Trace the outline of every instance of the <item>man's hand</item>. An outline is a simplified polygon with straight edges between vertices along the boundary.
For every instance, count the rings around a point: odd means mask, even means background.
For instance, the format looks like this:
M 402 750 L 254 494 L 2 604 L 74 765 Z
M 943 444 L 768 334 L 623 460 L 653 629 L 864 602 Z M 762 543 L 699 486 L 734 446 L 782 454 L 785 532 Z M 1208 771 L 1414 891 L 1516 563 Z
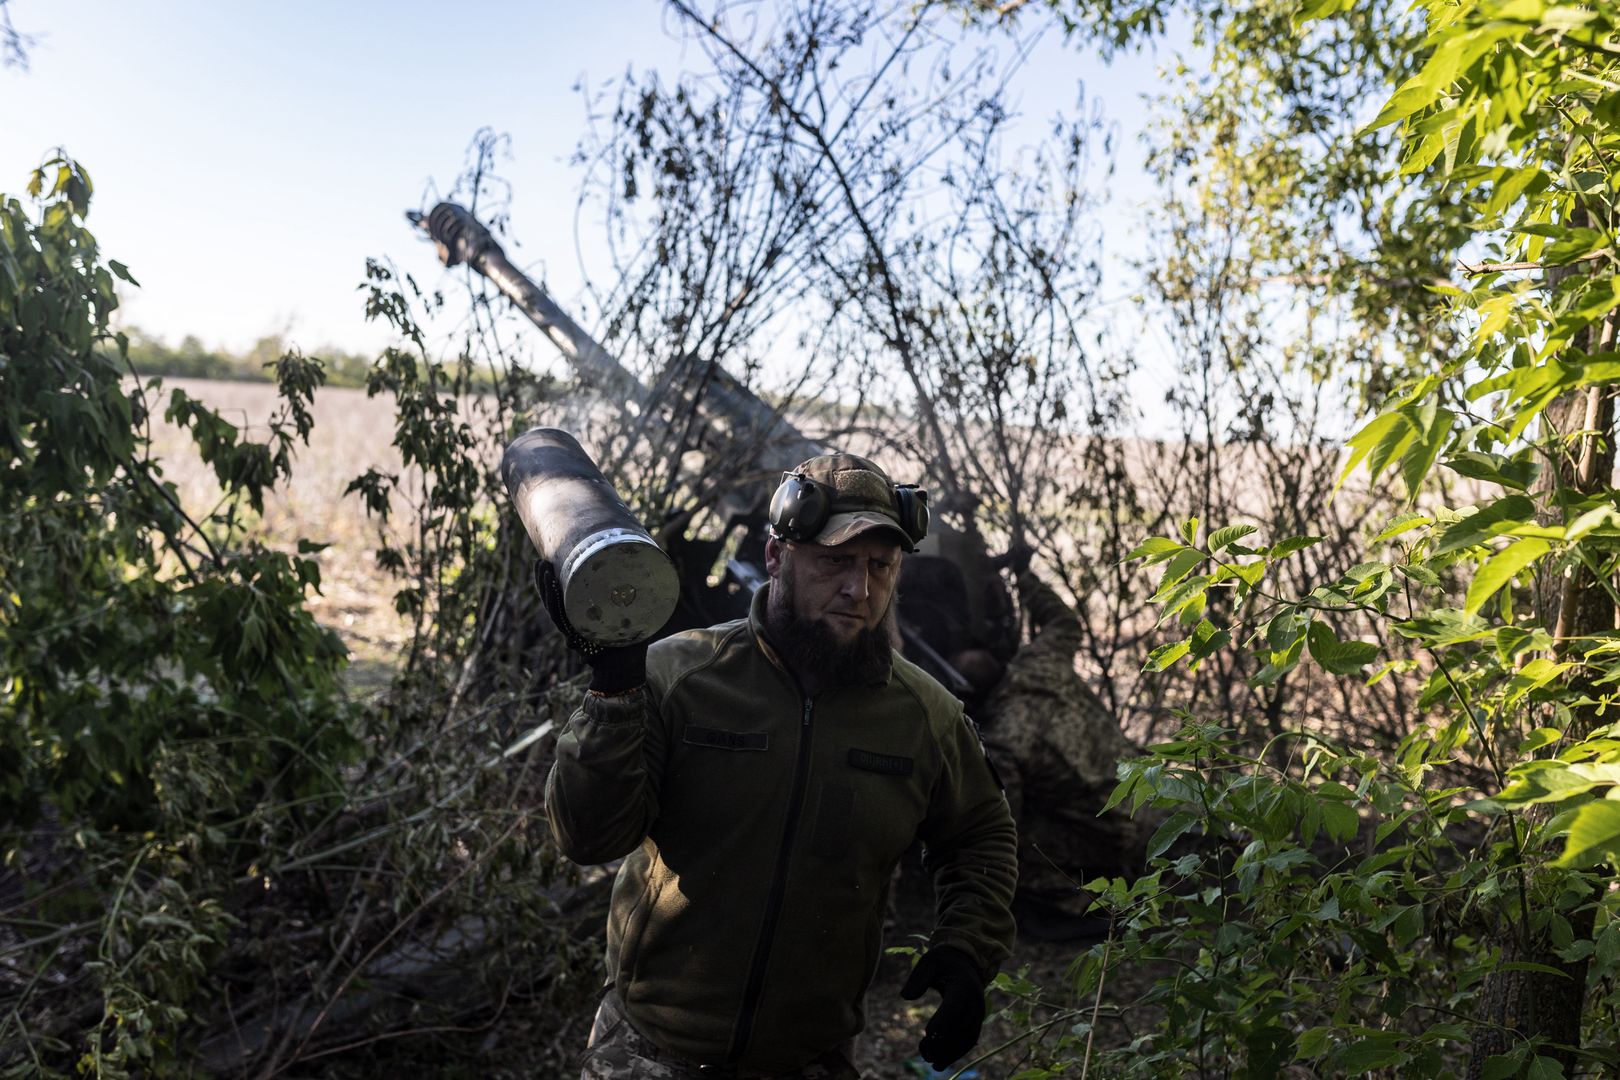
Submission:
M 907 1000 L 917 1000 L 929 989 L 937 989 L 941 998 L 940 1006 L 927 1024 L 919 1048 L 920 1055 L 936 1069 L 943 1069 L 967 1053 L 978 1041 L 985 1013 L 983 983 L 974 964 L 962 952 L 946 947 L 931 949 L 919 960 L 901 991 L 901 996 Z
M 565 639 L 570 649 L 579 655 L 593 673 L 588 689 L 604 695 L 617 695 L 644 685 L 646 681 L 647 641 L 625 646 L 605 646 L 585 638 L 576 631 L 568 620 L 563 602 L 561 585 L 551 562 L 538 559 L 536 566 L 536 586 L 548 614 Z

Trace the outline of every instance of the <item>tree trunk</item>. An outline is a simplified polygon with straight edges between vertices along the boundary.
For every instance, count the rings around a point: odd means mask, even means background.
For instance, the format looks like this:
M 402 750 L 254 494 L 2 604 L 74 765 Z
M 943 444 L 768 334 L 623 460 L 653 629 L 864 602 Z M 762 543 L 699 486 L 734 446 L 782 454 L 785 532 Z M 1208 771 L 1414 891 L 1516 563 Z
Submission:
M 1572 1073 L 1580 1040 L 1588 967 L 1587 959 L 1569 963 L 1560 958 L 1546 932 L 1536 933 L 1519 919 L 1506 918 L 1497 938 L 1503 963 L 1528 962 L 1555 969 L 1562 974 L 1524 970 L 1498 971 L 1485 978 L 1472 1040 L 1468 1079 L 1481 1080 L 1487 1058 L 1510 1050 L 1525 1038 L 1541 1037 L 1555 1044 L 1540 1051 Z M 1580 431 L 1544 470 L 1543 507 L 1547 521 L 1565 522 L 1562 500 L 1576 501 L 1609 487 L 1616 462 L 1613 442 L 1614 404 L 1611 388 L 1596 386 L 1567 393 L 1546 409 L 1543 422 L 1564 436 Z M 1616 628 L 1616 611 L 1606 589 L 1582 566 L 1561 579 L 1544 580 L 1538 592 L 1538 616 L 1553 631 L 1559 660 L 1578 653 L 1579 638 Z M 1526 850 L 1523 877 L 1528 894 L 1520 911 L 1536 911 L 1546 860 L 1554 852 Z M 1573 909 L 1566 905 L 1575 941 L 1592 938 L 1596 905 L 1588 901 Z M 1599 722 L 1595 707 L 1572 705 L 1569 739 L 1585 737 Z M 1594 699 L 1588 669 L 1579 667 L 1566 685 L 1568 699 Z M 1612 313 L 1601 325 L 1597 349 L 1612 348 L 1616 321 Z M 1527 824 L 1540 824 L 1551 816 L 1545 804 L 1531 807 L 1525 815 Z
M 1589 960 L 1562 961 L 1544 933 L 1525 940 L 1530 928 L 1513 921 L 1501 930 L 1508 940 L 1502 941 L 1502 963 L 1529 962 L 1557 969 L 1561 975 L 1531 970 L 1498 971 L 1488 976 L 1483 985 L 1472 1040 L 1468 1080 L 1481 1080 L 1487 1058 L 1508 1052 L 1525 1039 L 1537 1036 L 1570 1049 L 1579 1045 Z M 1592 937 L 1595 907 L 1587 903 L 1580 911 L 1572 912 L 1571 923 L 1575 940 Z M 1575 1060 L 1574 1050 L 1547 1046 L 1537 1052 L 1558 1061 L 1571 1076 Z

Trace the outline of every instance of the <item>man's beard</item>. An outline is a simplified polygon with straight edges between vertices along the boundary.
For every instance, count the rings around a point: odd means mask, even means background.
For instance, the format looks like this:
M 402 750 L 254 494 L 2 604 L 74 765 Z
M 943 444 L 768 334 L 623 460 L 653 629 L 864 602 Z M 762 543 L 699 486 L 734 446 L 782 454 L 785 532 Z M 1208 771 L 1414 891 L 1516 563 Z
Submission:
M 788 576 L 784 574 L 773 582 L 767 605 L 768 624 L 772 639 L 789 664 L 821 686 L 855 686 L 879 683 L 887 679 L 891 667 L 893 642 L 896 636 L 893 598 L 875 627 L 863 628 L 847 641 L 841 641 L 824 621 L 802 617 L 796 610 L 793 592 Z

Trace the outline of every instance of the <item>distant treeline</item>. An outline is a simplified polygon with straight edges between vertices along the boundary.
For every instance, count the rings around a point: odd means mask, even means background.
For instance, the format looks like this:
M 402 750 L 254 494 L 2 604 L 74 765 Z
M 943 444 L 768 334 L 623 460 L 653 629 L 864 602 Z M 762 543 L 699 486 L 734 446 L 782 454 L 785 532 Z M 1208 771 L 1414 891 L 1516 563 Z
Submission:
M 281 335 L 260 337 L 250 349 L 242 353 L 206 348 L 197 336 L 187 335 L 176 346 L 132 328 L 128 333 L 130 366 L 141 377 L 158 376 L 184 377 L 244 381 L 274 381 L 273 364 L 291 348 Z M 363 387 L 375 357 L 327 348 L 305 351 L 305 355 L 317 356 L 325 363 L 328 386 Z

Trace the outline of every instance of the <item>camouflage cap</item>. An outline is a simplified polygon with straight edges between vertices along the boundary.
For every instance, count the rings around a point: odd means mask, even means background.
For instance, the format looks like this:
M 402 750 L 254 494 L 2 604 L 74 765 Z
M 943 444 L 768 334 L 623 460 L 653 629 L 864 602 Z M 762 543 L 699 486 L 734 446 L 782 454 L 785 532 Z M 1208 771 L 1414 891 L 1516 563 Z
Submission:
M 868 459 L 853 454 L 839 453 L 815 457 L 802 463 L 793 470 L 830 489 L 833 494 L 831 513 L 826 523 L 814 538 L 814 542 L 826 546 L 838 546 L 874 529 L 889 529 L 904 551 L 913 551 L 914 547 L 901 524 L 893 482 L 880 467 Z

